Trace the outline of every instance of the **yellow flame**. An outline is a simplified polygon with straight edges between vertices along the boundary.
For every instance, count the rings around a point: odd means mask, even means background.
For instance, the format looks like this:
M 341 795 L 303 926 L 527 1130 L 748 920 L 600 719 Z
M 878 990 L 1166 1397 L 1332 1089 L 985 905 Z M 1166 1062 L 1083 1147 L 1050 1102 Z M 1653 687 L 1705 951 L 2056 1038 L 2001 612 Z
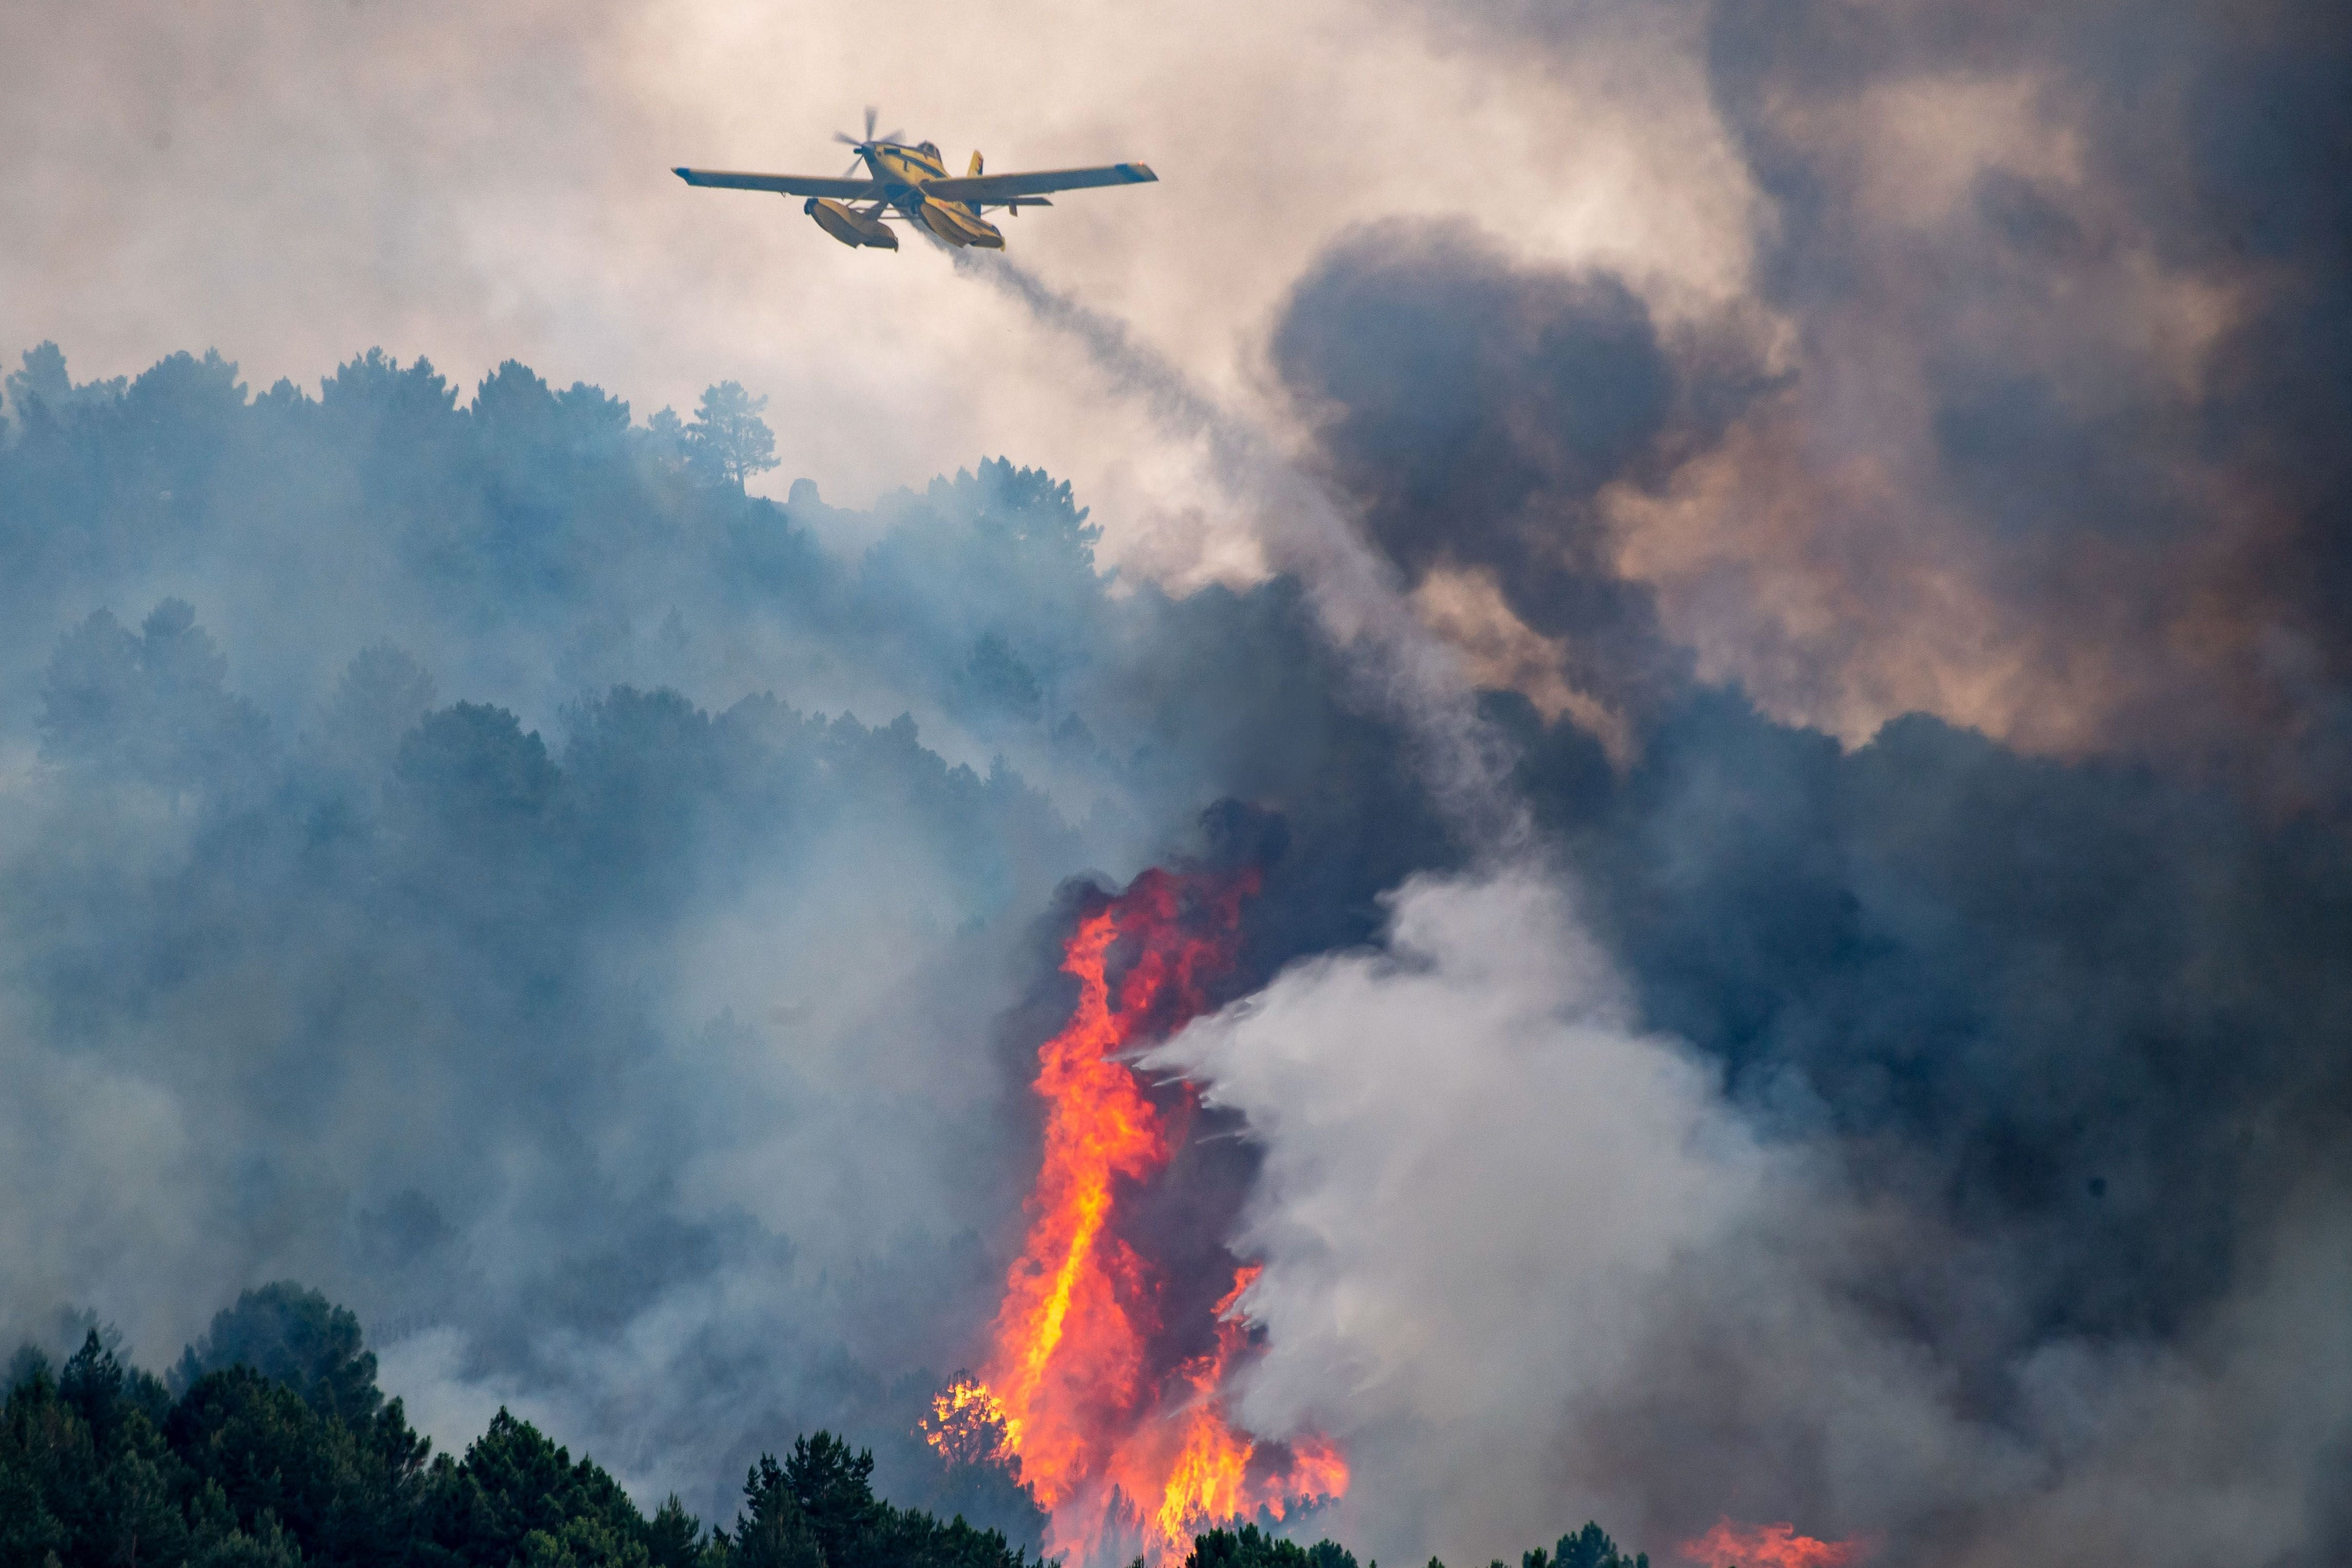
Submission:
M 950 1463 L 1018 1462 L 1019 1423 L 1008 1416 L 1003 1405 L 986 1385 L 967 1373 L 961 1373 L 931 1399 L 931 1414 L 921 1420 L 919 1426 L 927 1443 Z

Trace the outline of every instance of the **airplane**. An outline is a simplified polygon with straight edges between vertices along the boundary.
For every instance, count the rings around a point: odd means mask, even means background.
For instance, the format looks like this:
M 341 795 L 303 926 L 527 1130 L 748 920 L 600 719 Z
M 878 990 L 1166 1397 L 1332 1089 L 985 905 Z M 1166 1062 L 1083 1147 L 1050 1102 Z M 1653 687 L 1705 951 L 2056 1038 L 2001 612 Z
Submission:
M 982 153 L 973 152 L 966 176 L 949 177 L 937 145 L 929 142 L 905 143 L 897 131 L 876 137 L 877 109 L 867 107 L 862 139 L 836 132 L 835 139 L 854 149 L 850 172 L 840 177 L 754 174 L 679 167 L 673 171 L 691 186 L 771 192 L 806 198 L 803 209 L 827 233 L 845 245 L 897 250 L 899 242 L 887 222 L 908 222 L 950 247 L 1003 248 L 1004 235 L 982 216 L 993 206 L 1017 215 L 1024 207 L 1051 205 L 1045 193 L 1157 181 L 1154 171 L 1140 163 L 1007 174 L 984 175 Z

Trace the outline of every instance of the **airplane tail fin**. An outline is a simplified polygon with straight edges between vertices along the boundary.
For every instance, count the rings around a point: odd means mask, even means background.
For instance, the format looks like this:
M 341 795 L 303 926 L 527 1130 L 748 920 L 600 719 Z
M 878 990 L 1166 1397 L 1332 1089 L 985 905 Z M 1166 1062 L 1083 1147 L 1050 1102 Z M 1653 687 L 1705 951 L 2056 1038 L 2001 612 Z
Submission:
M 982 174 L 983 163 L 982 153 L 976 150 L 972 153 L 966 177 L 977 177 Z

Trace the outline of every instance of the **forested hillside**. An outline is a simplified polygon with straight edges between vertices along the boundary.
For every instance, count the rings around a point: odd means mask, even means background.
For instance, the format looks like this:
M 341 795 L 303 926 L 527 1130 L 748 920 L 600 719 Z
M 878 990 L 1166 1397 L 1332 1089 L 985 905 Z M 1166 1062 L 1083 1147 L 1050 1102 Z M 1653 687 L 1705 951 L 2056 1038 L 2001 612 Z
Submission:
M 261 1281 L 299 1278 L 353 1307 L 417 1422 L 453 1452 L 509 1399 L 641 1496 L 734 1528 L 740 1476 L 797 1433 L 852 1433 L 883 1496 L 1022 1541 L 1022 1516 L 947 1487 L 913 1426 L 997 1310 L 1040 1159 L 1035 1050 L 1070 1015 L 1061 950 L 1080 904 L 1154 863 L 1250 863 L 1232 992 L 1324 979 L 1284 1038 L 1318 1047 L 1299 1088 L 1212 1103 L 1152 1218 L 1202 1253 L 1265 1253 L 1266 1285 L 1343 1279 L 1485 1367 L 1477 1411 L 1416 1352 L 1378 1386 L 1328 1375 L 1373 1346 L 1310 1292 L 1268 1344 L 1360 1432 L 1349 1496 L 1398 1561 L 1445 1544 L 1449 1499 L 1555 1496 L 1665 1541 L 1717 1518 L 1822 1517 L 1833 1534 L 1871 1529 L 1809 1457 L 1927 1433 L 1901 1508 L 1935 1521 L 1954 1453 L 2021 1477 L 2073 1432 L 2070 1400 L 2019 1373 L 2090 1355 L 2079 1388 L 2147 1389 L 2284 1259 L 2342 1255 L 2267 1227 L 2336 1221 L 2294 1206 L 2345 1145 L 2352 858 L 2340 829 L 2123 756 L 2037 757 L 1924 713 L 1853 745 L 1759 711 L 1738 688 L 1669 670 L 1635 712 L 1629 750 L 1514 689 L 1475 698 L 1533 820 L 1526 863 L 1560 873 L 1570 928 L 1497 912 L 1387 1070 L 1367 1050 L 1423 966 L 1381 935 L 1413 891 L 1478 872 L 1425 777 L 1413 732 L 1290 577 L 1197 588 L 1118 579 L 1066 484 L 998 458 L 850 510 L 794 481 L 776 500 L 742 488 L 765 458 L 758 398 L 719 382 L 685 418 L 503 363 L 465 392 L 426 363 L 362 353 L 312 384 L 252 391 L 218 355 L 173 354 L 131 380 L 76 384 L 46 344 L 5 379 L 0 499 L 0 1180 L 10 1195 L 0 1335 L 39 1342 L 60 1399 L 89 1311 L 150 1352 L 196 1338 L 203 1310 Z M 1500 999 L 1542 1021 L 1595 998 L 1696 1075 L 1672 1079 L 1802 1179 L 1773 1224 L 1648 1273 L 1607 1264 L 1625 1170 L 1680 1190 L 1692 1140 L 1633 1134 L 1638 1085 L 1518 1092 L 1533 1058 L 1503 1028 L 1486 1079 L 1463 1022 Z M 2203 1392 L 2146 1432 L 2126 1392 L 2101 1405 L 2111 1441 L 2191 1447 L 2250 1488 L 2298 1473 L 2288 1431 Z M 203 1522 L 166 1427 L 193 1386 L 175 1371 L 160 1392 L 129 1380 L 154 1448 L 89 1447 L 84 1468 Z M 1488 1250 L 1444 1268 L 1394 1244 L 1402 1213 Z M 1457 1286 L 1531 1259 L 1561 1283 L 1494 1302 Z M 1861 1344 L 1888 1370 L 1885 1403 L 1857 1409 L 1835 1374 Z M 1273 1223 L 1297 1203 L 1348 1221 L 1348 1272 L 1325 1273 L 1326 1230 Z M 1595 1337 L 1578 1282 L 1608 1277 L 1630 1339 Z M 1331 1193 L 1260 1179 L 1285 1140 Z M 1410 420 L 1373 424 L 1366 450 L 1412 454 Z M 1349 1170 L 1426 1172 L 1391 1200 Z M 91 1443 L 141 1430 L 92 1405 Z M 1756 1380 L 1727 1404 L 1724 1346 Z
M 317 1293 L 283 1282 L 244 1294 L 163 1378 L 121 1362 L 95 1326 L 60 1369 L 30 1345 L 13 1357 L 0 1432 L 0 1568 L 1023 1568 L 1043 1520 L 1025 1489 L 999 1463 L 941 1464 L 946 1492 L 1032 1521 L 1031 1541 L 1015 1546 L 1003 1531 L 894 1505 L 874 1494 L 872 1454 L 824 1431 L 796 1437 L 782 1458 L 763 1453 L 745 1478 L 734 1519 L 706 1526 L 673 1494 L 647 1511 L 602 1468 L 503 1409 L 461 1456 L 437 1453 L 408 1426 L 402 1401 L 380 1392 L 356 1316 Z M 1248 1526 L 1201 1536 L 1186 1568 L 1356 1568 L 1355 1557 L 1328 1540 L 1307 1549 Z M 1646 1559 L 1622 1560 L 1595 1525 L 1528 1555 L 1527 1568 L 1645 1568 Z
M 885 1489 L 936 1509 L 907 1433 L 994 1296 L 1003 1227 L 1031 1177 L 1021 1008 L 1054 1009 L 1056 889 L 1088 872 L 1124 877 L 1165 853 L 1255 852 L 1262 806 L 1282 806 L 1281 919 L 1264 922 L 1257 966 L 1377 923 L 1376 891 L 1443 841 L 1380 722 L 1348 710 L 1294 584 L 1172 597 L 1121 585 L 1094 560 L 1095 528 L 1063 482 L 998 460 L 848 513 L 798 484 L 785 504 L 743 492 L 768 436 L 754 399 L 721 383 L 686 420 L 502 365 L 465 397 L 427 363 L 361 354 L 311 387 L 252 392 L 219 357 L 175 354 L 126 382 L 76 383 L 48 345 L 7 378 L 0 468 L 0 988 L 16 1028 L 18 1105 L 45 1107 L 1 1152 L 30 1232 L 0 1292 L 0 1327 L 71 1352 L 49 1324 L 60 1304 L 99 1301 L 135 1344 L 179 1343 L 188 1306 L 287 1275 L 318 1282 L 364 1314 L 420 1387 L 491 1381 L 530 1391 L 639 1483 L 722 1507 L 720 1478 L 782 1431 L 868 1429 Z M 146 1268 L 100 1291 L 68 1215 L 93 1183 L 156 1215 Z M 652 1358 L 625 1396 L 606 1376 L 621 1353 Z

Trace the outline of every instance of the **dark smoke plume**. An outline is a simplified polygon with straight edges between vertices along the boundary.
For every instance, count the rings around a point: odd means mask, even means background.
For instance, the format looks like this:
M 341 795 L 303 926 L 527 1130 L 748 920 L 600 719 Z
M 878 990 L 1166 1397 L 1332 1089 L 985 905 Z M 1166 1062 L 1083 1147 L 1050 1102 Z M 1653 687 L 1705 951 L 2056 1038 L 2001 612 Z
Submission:
M 1268 1374 L 1267 1417 L 1313 1410 L 1370 1445 L 1445 1407 L 1379 1334 L 1347 1330 L 1318 1282 L 1384 1278 L 1414 1331 L 1510 1346 L 1465 1461 L 1404 1506 L 1470 1521 L 1505 1509 L 1497 1471 L 1613 1502 L 1661 1538 L 1695 1536 L 1718 1514 L 1804 1514 L 1909 1562 L 2253 1559 L 2317 1563 L 2348 1549 L 2328 1479 L 2352 1447 L 2332 1375 L 2299 1387 L 2284 1368 L 2341 1365 L 2346 1338 L 2324 1307 L 2347 1219 L 2347 848 L 2336 518 L 2351 493 L 2329 423 L 2347 375 L 2342 29 L 2121 5 L 2066 14 L 1827 5 L 1708 12 L 1715 95 L 1771 206 L 1748 299 L 1728 313 L 1648 303 L 1637 279 L 1532 268 L 1461 235 L 1390 224 L 1338 247 L 1300 282 L 1274 335 L 1275 361 L 1367 535 L 1414 583 L 1482 572 L 1571 687 L 1629 718 L 1632 744 L 1506 691 L 1486 698 L 1575 894 L 1567 918 L 1513 879 L 1407 885 L 1381 952 L 1295 970 L 1254 1016 L 1164 1052 L 1264 1132 L 1268 1168 L 1246 1236 L 1291 1266 L 1289 1292 L 1264 1305 L 1298 1360 Z M 1446 1257 L 1451 1271 L 1549 1279 L 1519 1335 L 1415 1291 L 1422 1261 L 1330 1217 L 1371 1140 L 1384 1163 L 1438 1171 L 1544 1133 L 1546 1118 L 1444 1082 L 1533 1085 L 1555 1070 L 1562 1149 L 1516 1182 L 1434 1181 L 1419 1201 L 1484 1240 Z M 1613 1083 L 1626 1116 L 1688 1146 L 1618 1152 L 1650 1232 L 1680 1244 L 1608 1279 L 1534 1262 L 1562 1245 L 1604 1258 L 1602 1140 L 1570 1101 Z M 1449 1066 L 1406 1047 L 1390 1068 L 1451 1116 L 1345 1089 L 1346 1061 L 1452 987 Z M 1649 1030 L 1719 1087 L 1738 1122 L 1711 1123 L 1706 1087 L 1629 1084 L 1616 1067 Z M 1574 48 L 1587 23 L 1528 12 L 1500 40 Z M 1957 173 L 1948 191 L 1903 162 L 1939 137 Z M 2167 1489 L 2165 1455 L 2196 1456 L 2197 1485 Z M 1611 963 L 1573 956 L 1588 930 Z
M 2344 442 L 2352 362 L 2345 28 L 2315 11 L 1804 3 L 1680 8 L 1759 204 L 1749 267 L 1730 298 L 1695 300 L 1627 270 L 1546 268 L 1475 235 L 1381 223 L 1330 249 L 1297 283 L 1269 343 L 1310 447 L 1291 466 L 1101 316 L 1011 268 L 997 276 L 1223 467 L 1234 500 L 1289 520 L 1271 581 L 1178 595 L 1098 570 L 1094 526 L 1065 484 L 1000 460 L 848 512 L 799 484 L 782 506 L 745 497 L 725 430 L 504 365 L 471 391 L 378 353 L 255 395 L 219 356 L 174 355 L 130 382 L 77 385 L 47 347 L 8 379 L 0 469 L 0 1058 L 6 1065 L 0 1327 L 57 1344 L 95 1313 L 162 1364 L 238 1289 L 293 1276 L 352 1304 L 420 1423 L 469 1434 L 505 1400 L 657 1497 L 820 1424 L 876 1445 L 892 1494 L 927 1501 L 911 1416 L 986 1322 L 1035 1163 L 1027 1058 L 1066 1005 L 1051 956 L 1087 890 L 1181 857 L 1262 863 L 1238 1005 L 1156 1054 L 1211 1100 L 1169 1236 L 1260 1258 L 1267 1354 L 1241 1414 L 1344 1439 L 1357 1482 L 1328 1527 L 1371 1554 L 1501 1552 L 1594 1515 L 1661 1558 L 1726 1514 L 1867 1540 L 1885 1564 L 2343 1561 L 2352 1106 Z M 1639 7 L 1507 7 L 1444 26 L 1519 58 L 1592 47 Z M 1481 833 L 1431 735 L 1505 769 L 1532 838 Z M 1365 671 L 1412 607 L 1465 645 L 1384 685 Z
M 1614 537 L 1601 500 L 1610 485 L 1656 486 L 1708 447 L 1767 384 L 1754 350 L 1726 326 L 1666 329 L 1624 279 L 1605 272 L 1573 275 L 1520 269 L 1477 237 L 1395 223 L 1370 227 L 1326 256 L 1297 289 L 1272 342 L 1276 365 L 1313 421 L 1334 482 L 1358 502 L 1370 537 L 1414 578 L 1440 567 L 1490 572 L 1517 617 L 1539 633 L 1568 638 L 1566 672 L 1572 684 L 1616 710 L 1648 707 L 1685 678 L 1689 658 L 1662 636 L 1650 591 L 1616 570 Z
M 1710 679 L 1742 680 L 1772 710 L 1863 740 L 1885 720 L 1919 707 L 2055 755 L 2122 752 L 2228 780 L 2287 807 L 2343 811 L 2347 776 L 2346 498 L 2352 489 L 2339 433 L 2352 409 L 2352 213 L 2339 173 L 2352 143 L 2352 33 L 2320 10 L 2111 1 L 2069 7 L 1727 0 L 1697 7 L 1510 7 L 1453 31 L 1491 47 L 1580 58 L 1646 16 L 1691 25 L 1720 125 L 1744 160 L 1760 207 L 1743 306 L 1772 323 L 1781 385 L 1738 411 L 1717 447 L 1616 510 L 1622 559 Z M 1556 394 L 1538 369 L 1483 395 L 1517 409 Z M 1619 373 L 1611 407 L 1635 409 L 1643 382 Z M 1454 267 L 1440 289 L 1481 287 L 1493 269 Z M 1450 317 L 1457 361 L 1486 327 Z M 1288 374 L 1310 398 L 1324 391 L 1313 360 Z M 1311 288 L 1299 309 L 1329 337 Z M 1636 462 L 1622 477 L 1643 489 L 1657 484 Z

